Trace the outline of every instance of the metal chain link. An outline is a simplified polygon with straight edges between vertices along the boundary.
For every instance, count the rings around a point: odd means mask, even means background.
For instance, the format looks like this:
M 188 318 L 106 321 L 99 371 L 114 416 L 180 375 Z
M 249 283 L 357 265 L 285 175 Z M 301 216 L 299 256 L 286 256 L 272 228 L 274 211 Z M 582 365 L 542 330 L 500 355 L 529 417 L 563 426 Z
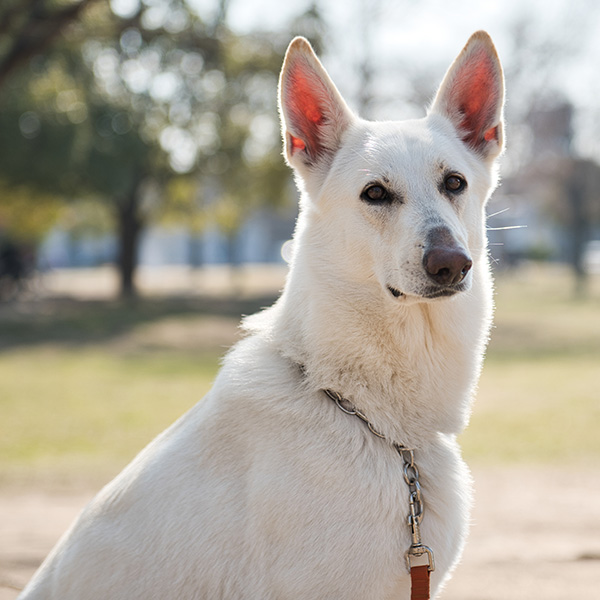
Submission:
M 409 488 L 409 509 L 408 522 L 411 534 L 411 545 L 405 555 L 408 571 L 412 568 L 411 559 L 420 557 L 426 555 L 428 562 L 428 570 L 431 572 L 435 570 L 435 565 L 433 551 L 429 547 L 422 544 L 420 528 L 425 508 L 419 480 L 419 472 L 414 459 L 414 450 L 397 444 L 393 444 L 404 463 L 403 469 L 405 482 Z
M 428 563 L 428 570 L 431 572 L 435 570 L 435 565 L 433 551 L 429 547 L 422 544 L 420 528 L 425 508 L 419 478 L 419 472 L 414 457 L 414 450 L 399 444 L 391 442 L 403 461 L 403 473 L 404 479 L 409 489 L 409 508 L 408 523 L 411 535 L 411 544 L 405 555 L 407 567 L 410 573 L 412 566 L 411 559 L 426 556 Z M 353 406 L 350 402 L 333 390 L 325 389 L 325 394 L 334 401 L 340 410 L 349 415 L 356 416 L 362 420 L 373 434 L 382 439 L 389 441 L 384 435 L 377 431 L 364 414 Z

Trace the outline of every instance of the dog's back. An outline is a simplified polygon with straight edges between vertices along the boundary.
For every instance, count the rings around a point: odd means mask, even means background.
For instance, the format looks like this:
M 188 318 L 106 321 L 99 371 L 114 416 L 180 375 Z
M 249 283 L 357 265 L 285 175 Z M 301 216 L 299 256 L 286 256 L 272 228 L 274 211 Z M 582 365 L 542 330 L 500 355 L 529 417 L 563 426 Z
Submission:
M 409 491 L 395 444 L 414 448 L 426 510 L 421 526 L 423 541 L 435 551 L 434 592 L 458 561 L 466 532 L 470 499 L 469 478 L 454 439 L 465 423 L 488 332 L 491 309 L 491 290 L 484 231 L 484 205 L 494 183 L 494 160 L 502 148 L 502 73 L 490 40 L 484 33 L 475 34 L 447 75 L 427 119 L 404 123 L 368 123 L 352 115 L 306 42 L 300 38 L 291 44 L 282 73 L 280 96 L 287 160 L 296 170 L 304 190 L 290 274 L 283 295 L 273 307 L 247 321 L 248 336 L 230 352 L 210 394 L 141 453 L 130 466 L 97 496 L 59 543 L 20 598 L 52 600 L 240 598 L 273 599 L 358 598 L 362 600 L 409 597 L 410 579 L 403 557 L 412 540 L 407 523 Z M 371 428 L 339 407 L 323 392 L 334 389 L 370 420 Z

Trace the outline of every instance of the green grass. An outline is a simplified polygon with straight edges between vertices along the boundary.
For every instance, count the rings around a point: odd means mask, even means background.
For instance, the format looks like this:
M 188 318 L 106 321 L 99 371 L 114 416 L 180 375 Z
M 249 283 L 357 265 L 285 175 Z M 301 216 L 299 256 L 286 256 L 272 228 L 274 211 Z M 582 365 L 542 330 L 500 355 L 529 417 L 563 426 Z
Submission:
M 485 365 L 470 425 L 460 439 L 468 461 L 516 462 L 564 462 L 591 463 L 600 459 L 600 402 L 599 398 L 600 356 L 562 356 L 556 355 L 509 359 L 505 357 L 499 360 L 492 355 Z
M 94 484 L 116 473 L 155 436 L 185 412 L 209 390 L 224 352 L 236 339 L 240 313 L 258 309 L 257 302 L 197 300 L 153 300 L 130 304 L 122 303 L 55 301 L 2 307 L 0 315 L 0 481 L 68 482 L 86 480 Z
M 173 352 L 114 353 L 99 348 L 73 349 L 56 347 L 20 349 L 0 357 L 0 380 L 2 420 L 0 427 L 0 475 L 53 478 L 70 478 L 83 468 L 83 476 L 91 466 L 100 477 L 118 470 L 155 436 L 187 410 L 208 391 L 218 367 L 219 354 L 203 353 L 198 356 Z M 94 472 L 86 474 L 93 479 Z
M 600 300 L 600 278 L 592 279 L 588 298 L 575 300 L 572 296 L 573 286 L 569 273 L 559 267 L 532 266 L 497 278 L 496 314 L 495 322 L 470 425 L 461 438 L 466 458 L 471 461 L 516 462 L 559 462 L 594 463 L 600 459 Z
M 497 286 L 495 324 L 488 354 L 491 359 L 506 358 L 510 360 L 544 358 L 554 355 L 560 357 L 592 355 L 600 359 L 600 275 L 590 281 L 590 290 L 587 299 L 573 299 L 573 280 L 564 268 L 531 266 L 513 273 L 504 274 L 497 278 Z
M 234 341 L 239 314 L 257 307 L 217 303 L 213 305 L 160 301 L 135 305 L 58 303 L 0 311 L 0 481 L 62 481 L 103 480 L 120 470 L 145 444 L 199 400 L 210 387 L 225 347 Z M 585 463 L 599 460 L 600 453 L 600 282 L 595 281 L 589 300 L 572 301 L 569 275 L 561 270 L 533 268 L 497 279 L 496 322 L 470 426 L 460 439 L 469 462 Z

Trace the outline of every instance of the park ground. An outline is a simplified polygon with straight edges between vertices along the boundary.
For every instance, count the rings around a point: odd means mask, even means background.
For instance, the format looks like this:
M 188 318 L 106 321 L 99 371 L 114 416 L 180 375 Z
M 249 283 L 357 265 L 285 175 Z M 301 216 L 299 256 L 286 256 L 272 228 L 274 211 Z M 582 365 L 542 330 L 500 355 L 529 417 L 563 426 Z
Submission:
M 114 281 L 111 272 L 55 273 L 38 283 L 30 299 L 0 308 L 0 600 L 13 600 L 64 530 L 97 489 L 123 467 L 144 444 L 198 400 L 210 386 L 224 350 L 236 340 L 238 318 L 270 303 L 284 279 L 281 270 L 251 270 L 229 274 L 225 270 L 197 273 L 174 272 L 144 275 L 146 299 L 134 305 L 110 301 Z M 600 318 L 600 281 L 593 281 L 588 299 L 573 300 L 569 274 L 561 268 L 529 265 L 497 277 L 496 322 L 470 426 L 461 439 L 467 461 L 472 466 L 476 492 L 472 529 L 462 562 L 440 599 L 445 600 L 566 600 L 576 597 L 596 598 L 600 576 Z

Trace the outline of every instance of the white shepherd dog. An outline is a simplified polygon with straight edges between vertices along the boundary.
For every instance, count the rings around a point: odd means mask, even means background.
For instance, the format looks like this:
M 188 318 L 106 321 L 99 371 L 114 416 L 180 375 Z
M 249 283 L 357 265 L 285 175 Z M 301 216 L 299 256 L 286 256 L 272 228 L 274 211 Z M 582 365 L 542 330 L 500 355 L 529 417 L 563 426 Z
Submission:
M 19 597 L 23 600 L 217 600 L 410 599 L 412 566 L 427 573 L 411 586 L 429 586 L 434 597 L 459 559 L 467 533 L 471 500 L 471 479 L 455 439 L 467 422 L 491 322 L 492 290 L 485 230 L 485 205 L 497 180 L 495 163 L 503 147 L 503 74 L 493 43 L 485 32 L 475 33 L 447 72 L 426 118 L 400 122 L 368 122 L 350 111 L 305 38 L 293 39 L 280 76 L 279 97 L 285 157 L 294 170 L 302 198 L 291 265 L 285 289 L 274 306 L 246 320 L 247 336 L 230 351 L 210 393 L 147 448 L 86 507 Z

